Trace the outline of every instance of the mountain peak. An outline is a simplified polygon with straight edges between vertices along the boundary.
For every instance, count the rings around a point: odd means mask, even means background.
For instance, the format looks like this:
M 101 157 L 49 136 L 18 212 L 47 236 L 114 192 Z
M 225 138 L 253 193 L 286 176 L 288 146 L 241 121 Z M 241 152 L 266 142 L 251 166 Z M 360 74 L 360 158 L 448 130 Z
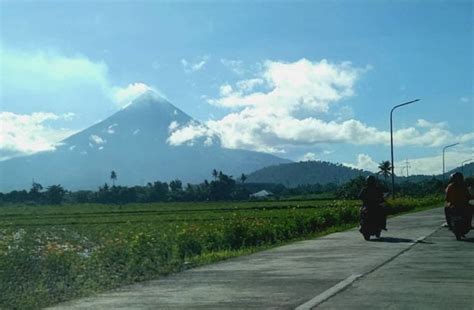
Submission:
M 171 105 L 171 104 L 164 96 L 160 94 L 156 91 L 151 89 L 149 89 L 130 102 L 131 103 L 123 108 L 126 109 L 133 107 L 140 106 L 149 106 L 153 104 L 162 104 Z

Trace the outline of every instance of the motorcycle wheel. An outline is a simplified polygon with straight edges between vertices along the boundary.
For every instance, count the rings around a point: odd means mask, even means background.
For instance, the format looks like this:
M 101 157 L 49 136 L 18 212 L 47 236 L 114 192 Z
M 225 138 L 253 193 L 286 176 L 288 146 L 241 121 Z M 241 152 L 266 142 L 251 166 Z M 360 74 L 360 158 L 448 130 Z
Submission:
M 461 234 L 457 233 L 455 234 L 456 240 L 461 241 L 462 239 Z

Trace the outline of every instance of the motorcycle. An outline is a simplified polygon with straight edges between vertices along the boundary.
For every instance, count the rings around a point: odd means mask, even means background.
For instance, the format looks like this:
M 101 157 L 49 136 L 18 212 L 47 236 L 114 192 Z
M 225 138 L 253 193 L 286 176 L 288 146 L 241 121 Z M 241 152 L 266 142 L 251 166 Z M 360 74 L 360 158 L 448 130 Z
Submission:
M 375 208 L 371 208 L 364 206 L 360 210 L 360 227 L 359 231 L 363 236 L 366 241 L 370 240 L 370 237 L 373 236 L 380 238 L 382 229 L 385 229 L 385 220 L 383 208 L 384 207 L 380 206 Z
M 471 228 L 471 224 L 470 221 L 471 219 L 467 212 L 470 212 L 470 210 L 466 210 L 459 208 L 453 208 L 449 210 L 450 214 L 450 223 L 451 229 L 455 236 L 457 240 L 462 240 L 462 236 L 463 237 L 469 232 Z

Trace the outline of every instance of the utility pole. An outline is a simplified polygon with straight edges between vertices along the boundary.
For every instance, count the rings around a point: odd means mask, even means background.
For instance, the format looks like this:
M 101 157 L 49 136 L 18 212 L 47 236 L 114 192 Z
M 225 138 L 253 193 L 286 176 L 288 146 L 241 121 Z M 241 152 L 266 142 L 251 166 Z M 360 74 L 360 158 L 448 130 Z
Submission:
M 409 165 L 408 159 L 406 159 L 406 163 L 405 166 L 407 173 L 407 179 L 409 176 L 409 168 L 411 168 L 410 163 Z

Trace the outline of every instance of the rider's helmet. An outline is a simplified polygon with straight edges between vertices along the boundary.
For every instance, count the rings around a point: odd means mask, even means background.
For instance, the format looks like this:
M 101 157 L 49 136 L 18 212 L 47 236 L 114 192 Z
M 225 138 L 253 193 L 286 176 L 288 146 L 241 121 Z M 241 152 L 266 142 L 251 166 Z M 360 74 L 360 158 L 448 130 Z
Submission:
M 462 184 L 464 180 L 464 178 L 463 174 L 459 172 L 454 172 L 456 173 L 451 174 L 449 182 L 451 183 L 458 184 Z
M 370 175 L 366 177 L 366 185 L 369 186 L 375 186 L 376 184 L 376 178 L 372 175 Z

